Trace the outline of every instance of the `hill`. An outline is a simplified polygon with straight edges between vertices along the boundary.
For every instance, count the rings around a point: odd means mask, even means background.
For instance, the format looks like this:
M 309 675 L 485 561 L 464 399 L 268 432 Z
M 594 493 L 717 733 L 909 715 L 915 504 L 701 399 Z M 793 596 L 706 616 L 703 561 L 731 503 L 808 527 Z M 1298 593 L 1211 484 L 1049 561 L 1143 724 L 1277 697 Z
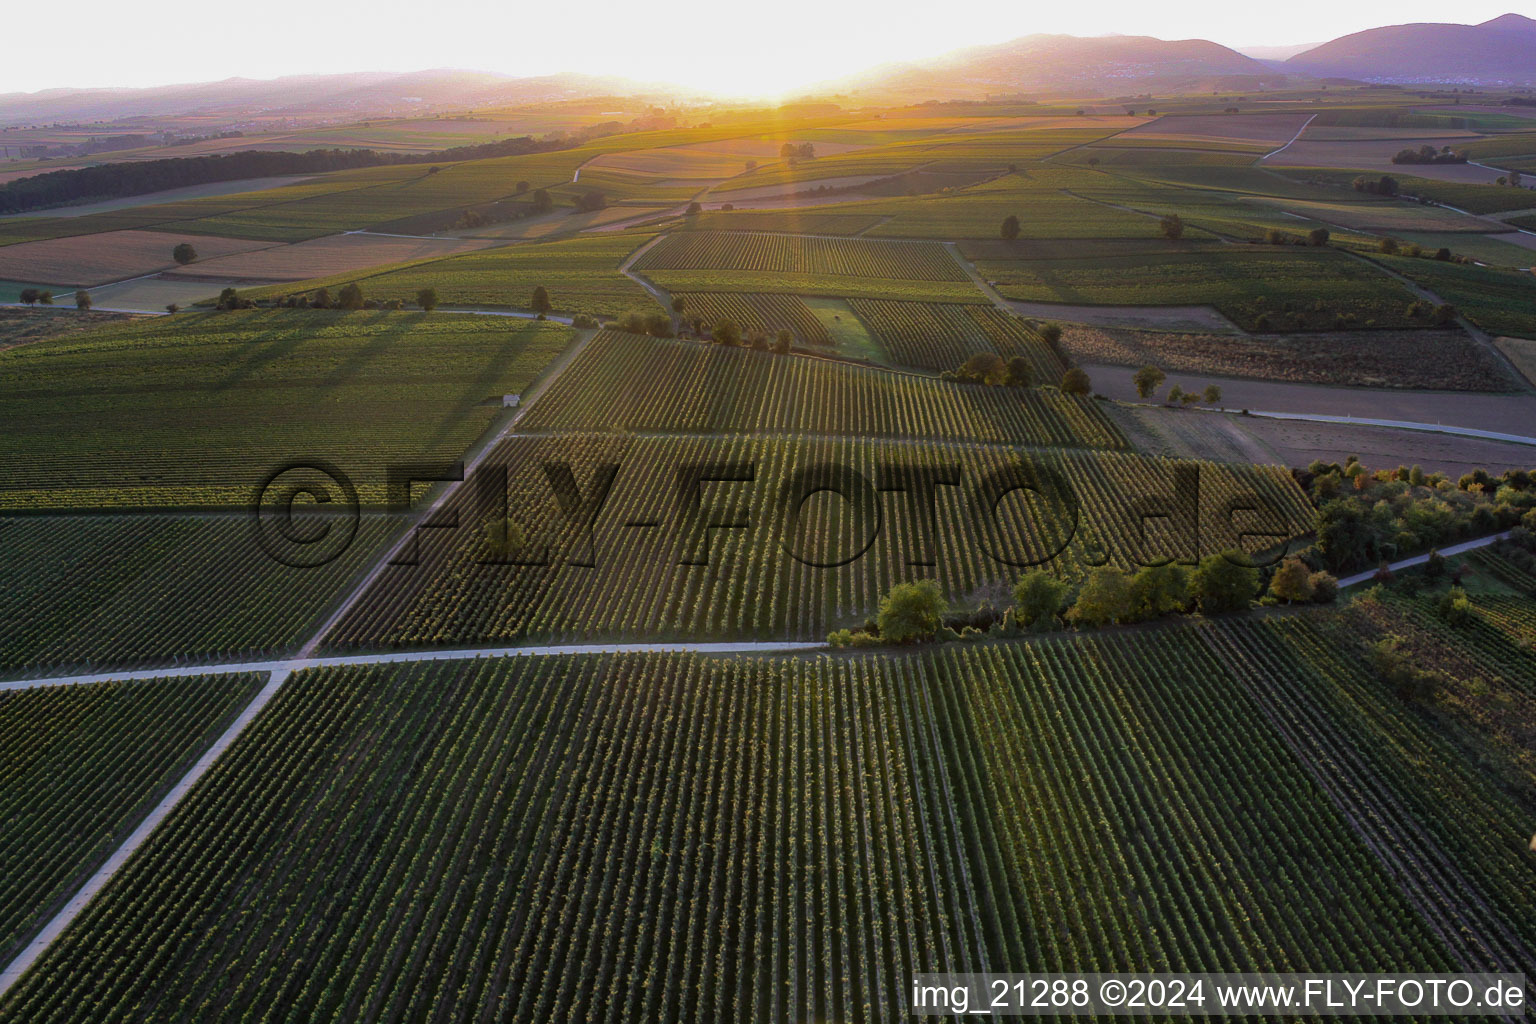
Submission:
M 59 89 L 0 95 L 0 125 L 80 120 L 109 121 L 133 117 L 162 117 L 195 114 L 203 115 L 280 117 L 290 115 L 341 114 L 376 115 L 488 106 L 507 106 L 603 95 L 671 94 L 676 91 L 617 78 L 567 73 L 521 78 L 487 72 L 443 69 L 408 73 L 373 72 L 291 76 L 268 80 L 233 78 L 217 82 L 184 84 L 140 89 Z
M 1536 84 L 1536 20 L 1512 13 L 1477 25 L 1420 23 L 1381 27 L 1347 35 L 1289 58 L 1282 67 L 1300 74 L 1354 78 L 1360 80 L 1407 83 L 1426 82 L 1461 82 L 1486 86 Z
M 1282 83 L 1286 75 L 1222 45 L 1199 39 L 1168 41 L 1145 36 L 1111 36 L 1087 38 L 1064 35 L 1032 35 L 1000 44 L 960 49 L 927 62 L 883 66 L 831 85 L 834 90 L 851 93 L 866 101 L 881 100 L 904 102 L 927 100 L 980 99 L 990 95 L 1021 93 L 1118 96 L 1143 92 L 1209 88 L 1219 81 L 1226 88 L 1250 88 L 1265 83 Z

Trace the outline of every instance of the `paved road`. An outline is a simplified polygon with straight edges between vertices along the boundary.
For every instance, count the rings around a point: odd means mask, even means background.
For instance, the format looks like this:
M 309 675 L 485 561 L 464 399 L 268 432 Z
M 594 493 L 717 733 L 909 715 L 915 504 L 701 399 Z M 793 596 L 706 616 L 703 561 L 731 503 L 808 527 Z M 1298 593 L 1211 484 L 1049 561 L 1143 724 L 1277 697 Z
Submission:
M 1442 556 L 1449 557 L 1490 545 L 1497 541 L 1509 537 L 1508 531 L 1498 534 L 1450 546 L 1439 550 Z M 1388 564 L 1393 572 L 1427 563 L 1430 554 L 1420 555 Z M 1341 588 L 1355 585 L 1372 580 L 1379 570 L 1371 570 L 1338 580 L 1338 584 Z

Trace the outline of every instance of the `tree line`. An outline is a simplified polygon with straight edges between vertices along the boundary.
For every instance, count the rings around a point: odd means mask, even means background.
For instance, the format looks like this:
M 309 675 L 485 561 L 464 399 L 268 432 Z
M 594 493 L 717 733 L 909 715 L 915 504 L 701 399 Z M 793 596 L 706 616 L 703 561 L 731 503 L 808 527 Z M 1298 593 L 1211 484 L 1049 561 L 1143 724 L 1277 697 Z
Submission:
M 320 173 L 386 165 L 444 162 L 518 155 L 568 148 L 585 140 L 586 134 L 544 142 L 525 136 L 480 145 L 457 147 L 424 154 L 399 154 L 366 149 L 317 149 L 304 152 L 288 152 L 247 150 L 234 153 L 113 163 L 92 167 L 53 171 L 12 181 L 0 187 L 0 213 L 26 212 L 80 202 L 133 196 L 190 186 L 251 178 Z

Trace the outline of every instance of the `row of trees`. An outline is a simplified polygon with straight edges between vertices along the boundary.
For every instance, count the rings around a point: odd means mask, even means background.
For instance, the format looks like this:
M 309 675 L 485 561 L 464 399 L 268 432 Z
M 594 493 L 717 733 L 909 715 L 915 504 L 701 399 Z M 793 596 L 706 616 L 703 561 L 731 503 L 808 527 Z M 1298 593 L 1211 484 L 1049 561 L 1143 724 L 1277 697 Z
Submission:
M 1178 404 L 1189 405 L 1203 400 L 1212 405 L 1219 404 L 1223 396 L 1220 387 L 1212 383 L 1202 391 L 1186 391 L 1175 383 L 1164 400 L 1168 404 Z M 1133 377 L 1133 382 L 1140 398 L 1149 400 L 1166 379 L 1166 374 L 1157 366 L 1149 364 L 1138 369 Z
M 1465 151 L 1453 151 L 1450 146 L 1444 146 L 1438 150 L 1429 145 L 1423 145 L 1416 150 L 1411 148 L 1404 148 L 1392 157 L 1392 163 L 1397 164 L 1464 164 L 1469 160 Z
M 835 646 L 872 646 L 878 644 L 907 644 L 978 637 L 986 633 L 1004 637 L 1060 628 L 1096 628 L 1193 613 L 1216 615 L 1246 610 L 1256 603 L 1328 603 L 1337 598 L 1337 581 L 1331 574 L 1311 568 L 1298 557 L 1286 558 L 1270 577 L 1266 588 L 1261 571 L 1239 550 L 1209 555 L 1190 568 L 1176 563 L 1144 567 L 1133 573 L 1111 566 L 1096 567 L 1076 586 L 1046 570 L 1030 571 L 1012 589 L 1013 604 L 985 630 L 965 620 L 974 616 L 953 617 L 938 583 L 930 580 L 902 583 L 891 588 L 882 600 L 871 629 L 835 631 L 828 639 Z

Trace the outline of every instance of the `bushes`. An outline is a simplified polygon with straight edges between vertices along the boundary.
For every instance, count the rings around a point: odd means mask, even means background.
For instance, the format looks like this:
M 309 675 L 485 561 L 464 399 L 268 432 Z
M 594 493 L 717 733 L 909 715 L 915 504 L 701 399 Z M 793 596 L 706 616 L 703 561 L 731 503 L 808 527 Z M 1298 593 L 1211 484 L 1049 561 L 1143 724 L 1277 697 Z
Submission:
M 880 637 L 886 642 L 903 644 L 931 640 L 938 633 L 947 604 L 937 584 L 931 580 L 894 585 L 880 604 L 877 622 Z
M 1258 591 L 1259 571 L 1247 563 L 1247 557 L 1240 551 L 1232 550 L 1208 556 L 1200 562 L 1191 579 L 1192 596 L 1200 611 L 1205 614 L 1217 614 L 1246 609 Z

